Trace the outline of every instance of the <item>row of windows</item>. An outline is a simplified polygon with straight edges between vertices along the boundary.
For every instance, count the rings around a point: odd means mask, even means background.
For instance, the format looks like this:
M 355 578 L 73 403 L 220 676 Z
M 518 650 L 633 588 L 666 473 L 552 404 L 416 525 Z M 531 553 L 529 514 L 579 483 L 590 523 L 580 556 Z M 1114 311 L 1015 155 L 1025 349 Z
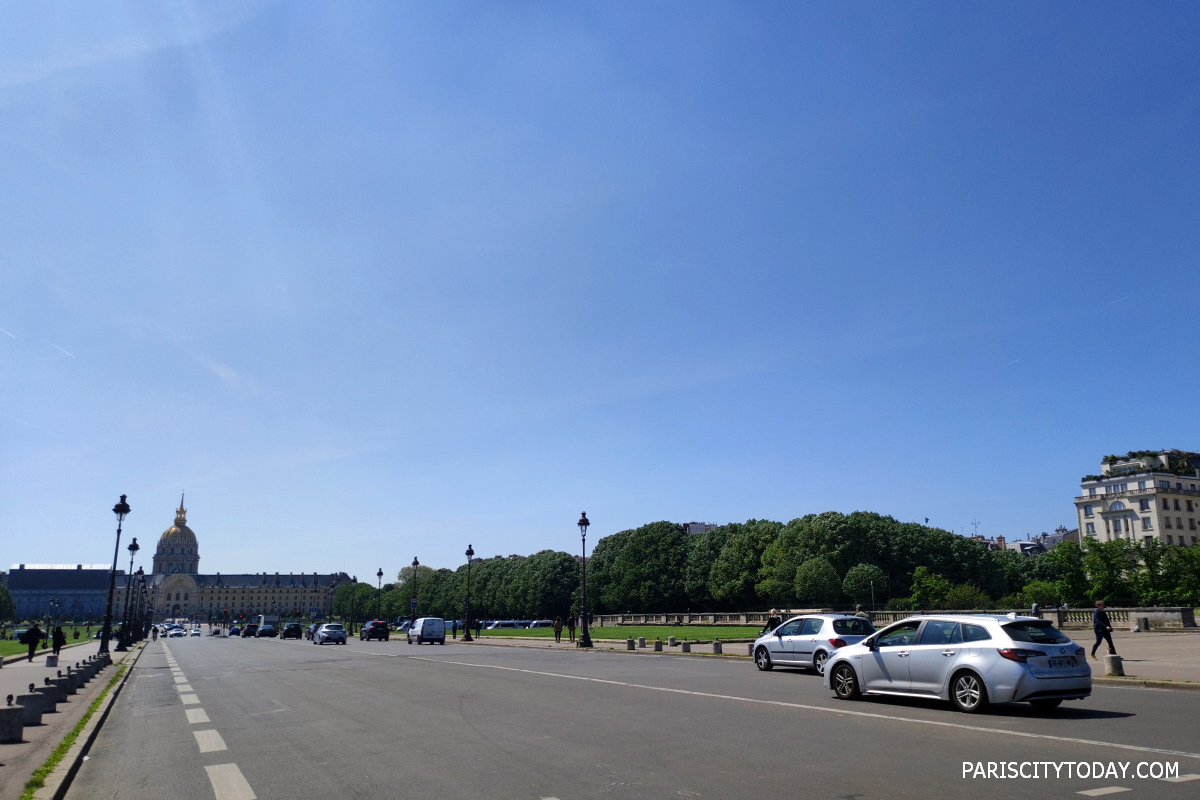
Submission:
M 1126 537 L 1121 534 L 1125 533 L 1132 534 L 1132 530 L 1128 519 L 1123 522 L 1119 519 L 1113 521 L 1111 528 L 1106 519 L 1106 533 L 1114 535 L 1118 538 L 1133 538 L 1132 535 Z M 1166 534 L 1164 538 L 1167 544 L 1177 544 L 1186 546 L 1188 542 L 1184 534 L 1179 534 L 1177 542 L 1173 534 Z M 1142 531 L 1153 530 L 1150 518 L 1143 518 L 1141 527 Z M 1087 523 L 1085 529 L 1087 534 L 1095 536 L 1096 532 L 1095 523 Z M 1190 539 L 1190 545 L 1196 546 L 1198 540 L 1198 536 L 1192 535 Z M 1194 519 L 1189 519 L 1191 530 L 1197 530 Z M 1183 530 L 1182 519 L 1177 518 L 1177 529 Z M 1143 539 L 1147 544 L 1153 540 L 1154 536 L 1144 536 Z M 1169 518 L 1164 528 L 1172 529 Z
M 1128 483 L 1122 483 L 1120 484 L 1112 484 L 1104 487 L 1105 493 L 1110 494 L 1128 491 Z M 1171 481 L 1161 480 L 1158 483 L 1158 488 L 1171 490 Z M 1148 488 L 1148 481 L 1143 480 L 1138 482 L 1137 489 L 1143 490 Z M 1188 490 L 1193 491 L 1197 491 L 1199 485 L 1195 483 L 1188 483 Z M 1176 482 L 1174 488 L 1178 490 L 1184 490 L 1185 487 L 1183 482 Z M 1096 496 L 1097 492 L 1097 487 L 1091 487 L 1088 491 L 1090 496 Z
M 1179 511 L 1183 510 L 1179 498 L 1162 498 L 1161 503 L 1161 509 L 1168 511 L 1172 510 Z M 1125 504 L 1120 501 L 1114 501 L 1109 506 L 1109 511 L 1116 511 L 1125 510 Z M 1139 511 L 1150 511 L 1150 499 L 1139 499 Z M 1090 504 L 1084 504 L 1084 517 L 1094 517 L 1094 506 Z M 1186 498 L 1184 502 L 1187 513 L 1192 513 L 1195 509 L 1194 501 Z

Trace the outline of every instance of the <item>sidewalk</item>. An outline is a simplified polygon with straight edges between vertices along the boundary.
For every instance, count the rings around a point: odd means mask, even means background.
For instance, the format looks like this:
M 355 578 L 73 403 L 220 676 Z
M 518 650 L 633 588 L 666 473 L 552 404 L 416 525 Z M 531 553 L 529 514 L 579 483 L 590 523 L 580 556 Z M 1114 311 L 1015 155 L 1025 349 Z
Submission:
M 95 697 L 116 671 L 120 662 L 136 651 L 132 650 L 127 653 L 111 653 L 114 664 L 101 672 L 63 703 L 58 703 L 55 713 L 44 713 L 41 726 L 25 727 L 22 743 L 0 745 L 0 800 L 17 800 L 33 771 L 41 766 L 62 739 L 81 718 Z M 31 682 L 41 687 L 46 677 L 55 677 L 60 668 L 65 674 L 68 663 L 73 669 L 76 663 L 98 652 L 100 642 L 94 641 L 64 649 L 61 654 L 58 667 L 48 669 L 45 665 L 45 655 L 41 650 L 32 663 L 25 660 L 5 664 L 0 670 L 0 696 L 14 695 L 26 693 Z
M 1186 629 L 1177 631 L 1158 631 L 1135 633 L 1124 631 L 1114 631 L 1112 635 L 1117 654 L 1121 656 L 1126 676 L 1155 680 L 1189 681 L 1200 684 L 1200 629 Z M 1096 654 L 1097 661 L 1089 660 L 1094 678 L 1104 677 L 1104 666 L 1103 655 L 1107 653 L 1107 645 L 1102 643 Z M 1072 632 L 1066 632 L 1090 654 L 1094 638 L 1091 632 Z

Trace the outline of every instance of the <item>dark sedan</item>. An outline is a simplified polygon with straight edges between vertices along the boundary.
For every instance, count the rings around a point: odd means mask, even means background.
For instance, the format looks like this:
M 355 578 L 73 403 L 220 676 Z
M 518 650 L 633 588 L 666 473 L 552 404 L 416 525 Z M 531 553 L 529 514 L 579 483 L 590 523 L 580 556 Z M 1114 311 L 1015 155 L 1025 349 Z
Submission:
M 286 623 L 280 633 L 280 637 L 278 638 L 285 639 L 292 638 L 297 639 L 301 639 L 303 634 L 302 626 L 298 623 Z

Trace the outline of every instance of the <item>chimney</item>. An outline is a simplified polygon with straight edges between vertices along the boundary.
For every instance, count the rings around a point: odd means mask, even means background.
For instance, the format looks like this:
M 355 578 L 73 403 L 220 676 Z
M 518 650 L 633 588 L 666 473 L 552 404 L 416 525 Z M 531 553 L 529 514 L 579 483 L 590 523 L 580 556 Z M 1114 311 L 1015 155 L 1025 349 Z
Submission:
M 998 549 L 1002 550 L 1006 549 L 1006 540 L 1004 536 L 1000 535 L 996 537 Z

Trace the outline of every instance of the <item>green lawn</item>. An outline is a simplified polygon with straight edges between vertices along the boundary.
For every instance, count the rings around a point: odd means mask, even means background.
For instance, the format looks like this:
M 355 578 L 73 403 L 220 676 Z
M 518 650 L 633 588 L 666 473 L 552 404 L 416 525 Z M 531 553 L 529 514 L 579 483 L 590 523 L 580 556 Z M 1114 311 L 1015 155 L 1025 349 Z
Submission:
M 712 641 L 715 637 L 725 641 L 733 639 L 756 639 L 762 629 L 755 626 L 615 626 L 592 628 L 590 632 L 593 639 L 621 639 L 645 637 L 648 642 L 660 637 L 665 643 L 670 635 L 681 641 L 685 638 L 692 641 Z M 553 630 L 549 628 L 535 628 L 531 629 L 507 629 L 481 632 L 485 636 L 530 637 L 553 638 Z M 563 639 L 567 638 L 567 632 L 564 628 Z
M 0 658 L 21 653 L 27 653 L 27 646 L 10 638 L 0 640 Z M 88 641 L 87 627 L 81 626 L 77 628 L 63 627 L 67 638 L 67 646 Z M 50 652 L 50 647 L 43 648 L 39 647 L 38 652 L 39 656 L 44 651 Z M 73 639 L 74 630 L 79 630 L 79 639 Z M 93 636 L 97 628 L 93 626 L 92 631 Z M 12 636 L 12 630 L 8 629 L 8 635 Z M 49 639 L 44 641 L 49 646 Z

